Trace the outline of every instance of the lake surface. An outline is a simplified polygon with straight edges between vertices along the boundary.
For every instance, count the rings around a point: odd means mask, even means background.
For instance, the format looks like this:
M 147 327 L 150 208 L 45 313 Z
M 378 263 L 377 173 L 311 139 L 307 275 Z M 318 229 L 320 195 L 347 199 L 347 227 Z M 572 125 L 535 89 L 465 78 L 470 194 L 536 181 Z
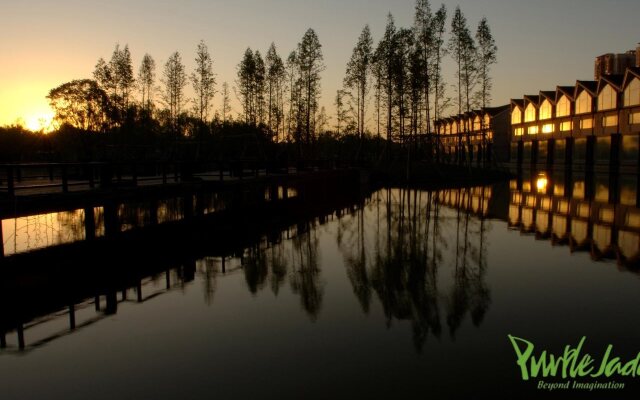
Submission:
M 538 352 L 545 350 L 561 355 L 566 345 L 575 346 L 586 335 L 583 351 L 600 360 L 607 344 L 613 344 L 613 353 L 628 362 L 640 352 L 640 281 L 634 266 L 640 244 L 640 215 L 626 188 L 625 196 L 598 197 L 598 184 L 581 183 L 595 190 L 580 193 L 580 180 L 533 177 L 503 185 L 433 191 L 390 188 L 369 193 L 351 204 L 268 233 L 246 246 L 165 263 L 143 253 L 136 260 L 144 272 L 129 283 L 116 277 L 76 279 L 68 285 L 41 272 L 17 277 L 5 285 L 17 285 L 29 294 L 29 299 L 2 298 L 5 349 L 0 349 L 1 399 L 330 398 L 448 398 L 484 394 L 537 396 L 567 394 L 536 389 L 540 379 L 523 381 L 508 334 L 531 340 Z M 4 246 L 6 256 L 84 239 L 84 213 L 79 209 L 64 215 L 50 214 L 27 221 L 3 220 Z M 582 382 L 623 382 L 625 389 L 572 393 L 610 398 L 637 398 L 640 377 L 582 378 Z M 84 293 L 59 300 L 64 306 L 51 310 L 41 304 L 67 290 Z M 103 256 L 99 252 L 85 257 L 87 270 Z M 100 222 L 92 226 L 98 237 L 105 233 Z M 95 208 L 96 222 L 103 211 Z M 551 383 L 567 380 L 544 378 Z

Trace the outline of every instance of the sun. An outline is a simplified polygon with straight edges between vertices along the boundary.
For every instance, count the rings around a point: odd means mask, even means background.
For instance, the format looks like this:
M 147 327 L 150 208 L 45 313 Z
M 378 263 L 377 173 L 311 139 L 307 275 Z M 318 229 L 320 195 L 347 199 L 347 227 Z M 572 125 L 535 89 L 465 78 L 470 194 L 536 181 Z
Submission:
M 40 113 L 38 114 L 33 114 L 25 118 L 25 127 L 31 131 L 36 132 L 41 132 L 48 133 L 53 130 L 53 123 L 52 125 L 53 117 L 53 113 Z

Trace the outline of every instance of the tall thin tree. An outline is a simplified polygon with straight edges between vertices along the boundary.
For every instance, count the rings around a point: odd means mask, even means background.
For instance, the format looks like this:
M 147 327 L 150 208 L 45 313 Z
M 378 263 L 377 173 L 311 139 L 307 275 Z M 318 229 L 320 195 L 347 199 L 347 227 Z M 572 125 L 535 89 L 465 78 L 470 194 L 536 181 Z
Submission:
M 381 73 L 381 79 L 382 93 L 386 107 L 386 139 L 389 144 L 392 139 L 392 122 L 394 103 L 393 99 L 394 89 L 394 61 L 396 57 L 396 29 L 394 19 L 390 12 L 387 17 L 387 23 L 383 37 L 379 42 L 374 54 L 374 58 Z
M 356 46 L 353 50 L 352 55 L 348 63 L 344 80 L 344 86 L 350 89 L 355 90 L 356 94 L 357 124 L 358 134 L 361 140 L 363 139 L 365 130 L 365 123 L 366 99 L 370 84 L 369 80 L 373 58 L 373 41 L 369 26 L 365 25 L 358 39 Z
M 227 120 L 227 114 L 231 112 L 230 99 L 230 94 L 228 84 L 228 83 L 223 81 L 221 94 L 222 98 L 221 112 L 223 125 L 224 124 L 225 124 Z
M 237 68 L 237 85 L 246 123 L 255 123 L 255 108 L 254 104 L 255 98 L 254 94 L 255 68 L 256 70 L 254 54 L 251 48 L 247 48 L 241 61 Z
M 491 66 L 497 62 L 497 47 L 494 39 L 491 33 L 486 17 L 483 17 L 479 24 L 476 33 L 476 40 L 478 45 L 477 58 L 477 76 L 480 87 L 476 94 L 477 102 L 483 110 L 489 105 L 491 98 L 492 81 L 490 73 Z M 481 120 L 482 144 L 482 148 L 484 152 L 488 151 L 487 146 L 487 135 L 484 116 Z M 483 160 L 486 160 L 486 154 L 483 154 Z
M 152 108 L 152 94 L 155 81 L 155 61 L 149 54 L 145 54 L 143 58 L 139 69 L 137 82 L 142 96 L 141 103 L 143 110 L 150 115 Z
M 216 91 L 215 86 L 216 82 L 213 70 L 213 62 L 205 42 L 202 39 L 197 46 L 195 62 L 195 68 L 190 77 L 191 82 L 195 93 L 194 104 L 196 113 L 202 123 L 207 122 L 208 116 L 212 101 Z
M 304 139 L 307 144 L 311 143 L 314 133 L 313 129 L 320 93 L 320 74 L 325 68 L 323 61 L 322 47 L 314 30 L 310 28 L 305 33 L 297 48 L 297 60 L 299 72 L 299 78 L 302 91 L 302 102 L 304 117 L 302 129 L 304 130 Z
M 275 44 L 271 43 L 265 58 L 267 78 L 267 93 L 268 125 L 278 138 L 283 115 L 282 105 L 283 101 L 283 88 L 286 73 L 284 64 L 277 52 Z
M 478 104 L 483 108 L 488 106 L 491 100 L 492 79 L 490 75 L 491 66 L 497 63 L 497 47 L 494 39 L 491 33 L 487 18 L 483 17 L 479 24 L 475 35 L 477 44 L 477 64 L 479 90 L 476 94 Z
M 174 132 L 177 127 L 177 121 L 185 102 L 184 89 L 187 83 L 187 77 L 180 53 L 176 51 L 171 55 L 166 63 L 164 68 L 162 81 L 164 85 L 162 96 L 164 101 L 168 108 L 169 114 L 169 121 Z

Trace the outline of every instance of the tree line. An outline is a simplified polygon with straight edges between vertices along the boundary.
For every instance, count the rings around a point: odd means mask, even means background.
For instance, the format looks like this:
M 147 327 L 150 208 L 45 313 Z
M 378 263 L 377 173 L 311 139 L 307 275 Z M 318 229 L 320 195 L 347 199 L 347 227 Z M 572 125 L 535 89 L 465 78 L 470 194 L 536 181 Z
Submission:
M 416 0 L 413 27 L 397 27 L 393 16 L 389 13 L 383 35 L 375 45 L 369 25 L 364 26 L 346 66 L 343 84 L 334 97 L 335 114 L 330 118 L 321 103 L 321 73 L 325 68 L 320 40 L 313 29 L 307 30 L 294 50 L 284 59 L 273 42 L 263 56 L 260 50 L 247 48 L 238 64 L 234 86 L 224 81 L 220 87 L 221 107 L 213 111 L 213 99 L 218 92 L 216 75 L 213 70 L 213 59 L 204 41 L 197 43 L 194 70 L 188 73 L 179 52 L 173 52 L 165 63 L 158 81 L 155 58 L 145 53 L 136 75 L 128 46 L 116 45 L 109 61 L 101 57 L 96 63 L 92 78 L 65 83 L 51 90 L 48 97 L 59 125 L 67 124 L 83 130 L 102 132 L 126 128 L 168 132 L 183 137 L 211 134 L 213 125 L 224 125 L 233 121 L 263 130 L 272 141 L 295 144 L 299 156 L 323 135 L 335 138 L 352 135 L 362 142 L 365 138 L 410 144 L 420 137 L 433 138 L 432 121 L 440 118 L 454 105 L 458 114 L 490 105 L 492 87 L 491 68 L 496 62 L 497 48 L 486 18 L 482 18 L 473 36 L 460 7 L 456 7 L 447 33 L 448 9 L 443 5 L 433 11 L 429 0 Z M 454 97 L 448 96 L 443 64 L 448 55 L 455 64 Z M 231 104 L 232 94 L 238 99 L 241 108 L 234 120 Z M 193 89 L 193 98 L 188 99 L 184 91 L 189 83 Z M 373 113 L 368 109 L 373 99 Z
M 376 137 L 380 137 L 383 132 L 389 141 L 396 137 L 401 141 L 421 134 L 432 135 L 432 121 L 442 118 L 447 110 L 456 105 L 458 114 L 489 105 L 491 100 L 492 79 L 490 74 L 491 68 L 497 61 L 497 47 L 486 18 L 482 18 L 473 36 L 466 19 L 458 5 L 450 22 L 450 34 L 447 42 L 445 38 L 447 19 L 447 9 L 443 4 L 434 13 L 428 0 L 416 0 L 413 26 L 409 28 L 396 28 L 394 17 L 389 13 L 383 36 L 374 47 L 369 25 L 364 26 L 347 64 L 343 87 L 337 91 L 334 102 L 336 109 L 334 130 L 339 133 L 352 132 L 361 137 L 369 131 L 368 126 L 373 125 Z M 447 86 L 443 76 L 443 61 L 448 54 L 455 63 L 457 81 L 452 85 L 456 95 L 453 99 L 447 95 Z M 374 120 L 372 125 L 367 117 L 367 105 L 372 89 L 374 104 Z

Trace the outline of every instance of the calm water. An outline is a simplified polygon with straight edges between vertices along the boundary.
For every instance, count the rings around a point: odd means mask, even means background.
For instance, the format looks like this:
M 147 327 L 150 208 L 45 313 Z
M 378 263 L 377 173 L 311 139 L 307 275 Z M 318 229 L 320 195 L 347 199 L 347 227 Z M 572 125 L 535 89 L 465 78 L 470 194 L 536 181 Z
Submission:
M 599 358 L 607 344 L 614 344 L 614 353 L 630 361 L 640 350 L 640 281 L 631 264 L 638 253 L 640 219 L 636 206 L 597 198 L 597 189 L 580 193 L 580 182 L 532 178 L 518 184 L 439 191 L 381 189 L 346 207 L 292 224 L 238 249 L 179 262 L 148 261 L 141 266 L 146 272 L 130 283 L 109 284 L 92 277 L 56 291 L 58 281 L 48 284 L 39 273 L 10 283 L 52 297 L 67 289 L 85 294 L 52 311 L 37 305 L 48 297 L 34 299 L 31 312 L 19 328 L 5 327 L 6 348 L 0 351 L 1 399 L 64 399 L 281 398 L 444 398 L 490 394 L 521 394 L 544 397 L 549 393 L 535 389 L 538 380 L 523 382 L 507 334 L 517 335 L 559 355 L 567 344 L 574 346 L 586 335 L 585 350 Z M 3 221 L 5 255 L 82 239 L 85 214 L 81 211 L 43 216 L 30 222 L 11 220 Z M 616 377 L 604 381 L 625 382 L 625 390 L 590 393 L 601 398 L 637 397 L 640 386 L 636 380 Z M 1 311 L 7 316 L 16 306 L 5 295 Z M 85 260 L 87 269 L 102 256 L 96 253 Z M 93 227 L 99 237 L 104 231 L 100 222 Z M 94 220 L 100 221 L 101 209 L 94 209 Z M 168 205 L 167 215 L 177 213 Z

